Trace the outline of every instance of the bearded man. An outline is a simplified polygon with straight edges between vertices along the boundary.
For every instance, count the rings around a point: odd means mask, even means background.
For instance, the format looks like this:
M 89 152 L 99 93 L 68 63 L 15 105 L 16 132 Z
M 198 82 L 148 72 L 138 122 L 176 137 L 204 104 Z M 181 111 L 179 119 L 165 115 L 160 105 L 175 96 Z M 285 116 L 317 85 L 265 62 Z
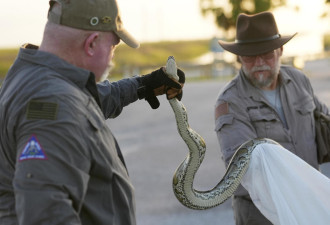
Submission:
M 252 15 L 240 14 L 237 21 L 235 42 L 218 41 L 220 45 L 226 50 L 237 55 L 242 65 L 238 75 L 220 92 L 215 107 L 215 128 L 224 160 L 227 166 L 235 151 L 240 145 L 248 140 L 256 138 L 271 138 L 315 168 L 319 167 L 317 159 L 317 146 L 315 140 L 315 123 L 313 113 L 316 106 L 321 108 L 325 114 L 329 114 L 328 108 L 318 100 L 314 93 L 309 79 L 300 71 L 290 66 L 281 65 L 281 57 L 283 53 L 283 46 L 296 35 L 283 36 L 279 33 L 274 16 L 269 11 Z M 263 216 L 253 203 L 247 191 L 241 185 L 233 196 L 233 207 L 236 224 L 255 225 L 271 224 L 270 220 Z

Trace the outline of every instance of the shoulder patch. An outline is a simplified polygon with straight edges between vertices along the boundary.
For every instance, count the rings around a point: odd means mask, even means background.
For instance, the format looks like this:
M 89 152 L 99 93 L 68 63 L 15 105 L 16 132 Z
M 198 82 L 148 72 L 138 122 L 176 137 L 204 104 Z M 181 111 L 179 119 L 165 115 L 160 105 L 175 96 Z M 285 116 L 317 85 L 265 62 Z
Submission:
M 27 119 L 41 119 L 52 120 L 56 120 L 57 114 L 58 103 L 47 102 L 35 101 L 37 100 L 32 100 L 28 103 L 27 114 Z
M 229 103 L 225 102 L 220 104 L 216 107 L 215 112 L 215 120 L 219 117 L 223 115 L 225 115 L 229 113 L 228 104 Z
M 39 142 L 33 134 L 25 146 L 19 158 L 19 161 L 27 160 L 32 159 L 46 160 L 47 158 Z

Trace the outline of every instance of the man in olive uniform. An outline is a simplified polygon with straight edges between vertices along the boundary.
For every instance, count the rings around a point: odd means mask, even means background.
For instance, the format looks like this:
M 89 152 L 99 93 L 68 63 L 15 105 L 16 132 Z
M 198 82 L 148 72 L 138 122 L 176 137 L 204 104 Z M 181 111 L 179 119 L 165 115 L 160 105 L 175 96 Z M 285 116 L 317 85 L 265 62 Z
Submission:
M 111 83 L 107 81 L 96 84 L 104 76 L 115 49 L 121 40 L 131 47 L 136 48 L 140 45 L 123 27 L 116 0 L 52 0 L 42 42 L 40 47 L 30 44 L 23 45 L 16 60 L 10 69 L 1 88 L 0 97 L 0 181 L 0 224 L 12 225 L 17 224 L 25 225 L 54 224 L 100 224 L 132 225 L 136 224 L 134 195 L 133 188 L 117 143 L 106 123 L 106 118 L 113 118 L 120 114 L 124 106 L 144 97 L 155 109 L 160 104 L 155 96 L 166 93 L 168 98 L 176 97 L 181 98 L 184 73 L 178 69 L 179 83 L 169 79 L 162 68 L 144 76 L 125 79 Z

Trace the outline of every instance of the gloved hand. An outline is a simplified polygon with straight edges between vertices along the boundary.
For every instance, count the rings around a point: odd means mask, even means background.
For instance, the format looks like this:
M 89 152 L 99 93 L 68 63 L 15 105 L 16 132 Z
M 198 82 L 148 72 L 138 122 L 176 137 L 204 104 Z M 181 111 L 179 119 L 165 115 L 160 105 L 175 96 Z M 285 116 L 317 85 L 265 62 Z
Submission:
M 182 88 L 185 81 L 185 76 L 184 72 L 179 69 L 177 71 L 179 78 L 179 82 L 177 82 L 168 77 L 164 70 L 163 66 L 161 68 L 151 73 L 140 77 L 140 81 L 142 84 L 138 91 L 139 99 L 145 98 L 153 109 L 158 108 L 160 104 L 156 96 L 166 93 L 168 99 L 176 97 L 181 101 L 182 95 Z

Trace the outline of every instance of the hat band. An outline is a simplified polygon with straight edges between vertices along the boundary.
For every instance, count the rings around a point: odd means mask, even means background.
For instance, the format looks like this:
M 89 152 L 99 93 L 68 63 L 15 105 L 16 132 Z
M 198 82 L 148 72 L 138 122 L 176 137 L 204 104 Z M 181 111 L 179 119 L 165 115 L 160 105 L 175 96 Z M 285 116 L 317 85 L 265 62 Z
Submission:
M 275 34 L 277 35 L 274 35 L 270 37 L 258 39 L 242 40 L 237 40 L 236 38 L 235 42 L 239 44 L 253 43 L 267 41 L 274 40 L 280 38 L 280 34 Z

